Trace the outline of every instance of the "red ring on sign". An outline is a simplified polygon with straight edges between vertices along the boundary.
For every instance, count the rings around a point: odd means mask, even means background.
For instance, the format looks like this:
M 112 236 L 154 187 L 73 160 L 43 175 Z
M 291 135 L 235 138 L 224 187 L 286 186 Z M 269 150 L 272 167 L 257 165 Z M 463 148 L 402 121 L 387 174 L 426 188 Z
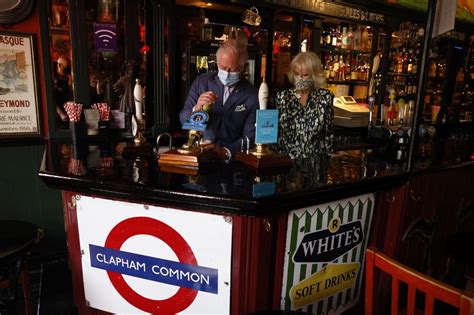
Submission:
M 105 247 L 112 249 L 119 250 L 125 241 L 133 236 L 144 234 L 154 236 L 166 243 L 174 252 L 181 263 L 193 265 L 197 265 L 196 259 L 192 250 L 185 240 L 178 232 L 168 225 L 158 220 L 146 217 L 133 217 L 125 220 L 116 225 L 110 232 L 105 243 Z M 108 276 L 112 284 L 120 295 L 131 304 L 143 311 L 155 314 L 175 314 L 186 309 L 193 302 L 197 295 L 198 291 L 186 288 L 181 288 L 172 296 L 163 300 L 155 300 L 144 297 L 133 290 L 127 283 L 121 274 L 111 271 L 107 271 Z

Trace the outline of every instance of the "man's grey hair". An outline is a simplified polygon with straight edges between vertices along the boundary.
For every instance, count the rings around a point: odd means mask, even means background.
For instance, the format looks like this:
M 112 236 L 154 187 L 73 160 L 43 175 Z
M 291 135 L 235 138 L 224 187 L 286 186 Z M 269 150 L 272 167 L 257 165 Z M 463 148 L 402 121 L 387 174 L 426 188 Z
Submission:
M 228 39 L 226 42 L 219 47 L 216 53 L 216 57 L 218 61 L 219 60 L 221 55 L 225 54 L 230 56 L 235 55 L 239 56 L 239 65 L 242 69 L 247 63 L 248 59 L 247 47 L 242 45 L 238 45 L 236 41 L 233 39 Z

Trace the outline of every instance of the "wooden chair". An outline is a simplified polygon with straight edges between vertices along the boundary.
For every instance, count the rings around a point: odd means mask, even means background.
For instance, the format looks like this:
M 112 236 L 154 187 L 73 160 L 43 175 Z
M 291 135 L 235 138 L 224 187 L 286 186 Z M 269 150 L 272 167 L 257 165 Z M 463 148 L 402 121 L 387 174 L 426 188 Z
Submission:
M 366 267 L 365 310 L 365 314 L 374 314 L 373 304 L 374 298 L 373 294 L 374 284 L 374 271 L 377 268 L 391 276 L 391 315 L 399 315 L 399 281 L 406 283 L 408 287 L 408 293 L 406 314 L 411 315 L 420 313 L 415 307 L 416 291 L 424 292 L 425 298 L 424 315 L 432 315 L 434 310 L 434 301 L 439 300 L 458 308 L 460 315 L 471 315 L 474 309 L 474 301 L 473 296 L 467 293 L 433 279 L 426 275 L 412 269 L 379 252 L 374 248 L 368 248 L 366 251 Z

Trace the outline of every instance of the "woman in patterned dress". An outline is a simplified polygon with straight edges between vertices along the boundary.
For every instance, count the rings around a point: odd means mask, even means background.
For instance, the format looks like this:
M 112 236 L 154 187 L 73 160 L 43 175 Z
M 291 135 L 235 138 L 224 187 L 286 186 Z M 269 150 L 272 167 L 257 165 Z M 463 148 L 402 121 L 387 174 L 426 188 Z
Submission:
M 278 92 L 276 96 L 276 106 L 279 111 L 279 136 L 277 146 L 277 150 L 282 153 L 287 154 L 293 159 L 304 159 L 319 155 L 325 155 L 329 156 L 332 152 L 333 134 L 333 94 L 328 90 L 321 88 L 325 81 L 319 56 L 312 52 L 301 52 L 293 58 L 290 64 L 290 70 L 287 75 L 294 88 L 289 89 Z

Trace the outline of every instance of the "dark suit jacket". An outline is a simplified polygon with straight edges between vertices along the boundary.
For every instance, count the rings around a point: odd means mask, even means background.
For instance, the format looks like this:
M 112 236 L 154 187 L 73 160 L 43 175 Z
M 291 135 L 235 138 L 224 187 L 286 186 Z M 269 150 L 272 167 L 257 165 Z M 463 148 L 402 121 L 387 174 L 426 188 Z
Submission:
M 183 124 L 192 112 L 193 108 L 196 104 L 200 94 L 207 91 L 213 91 L 218 97 L 217 101 L 213 104 L 206 130 L 204 132 L 204 137 L 212 139 L 213 143 L 229 148 L 234 158 L 236 152 L 240 151 L 241 142 L 242 136 L 248 136 L 252 144 L 255 139 L 255 132 L 256 110 L 258 107 L 258 90 L 245 79 L 241 79 L 237 84 L 224 105 L 222 104 L 223 98 L 224 87 L 217 76 L 217 73 L 206 73 L 198 76 L 192 84 L 183 108 L 180 114 L 180 120 Z

